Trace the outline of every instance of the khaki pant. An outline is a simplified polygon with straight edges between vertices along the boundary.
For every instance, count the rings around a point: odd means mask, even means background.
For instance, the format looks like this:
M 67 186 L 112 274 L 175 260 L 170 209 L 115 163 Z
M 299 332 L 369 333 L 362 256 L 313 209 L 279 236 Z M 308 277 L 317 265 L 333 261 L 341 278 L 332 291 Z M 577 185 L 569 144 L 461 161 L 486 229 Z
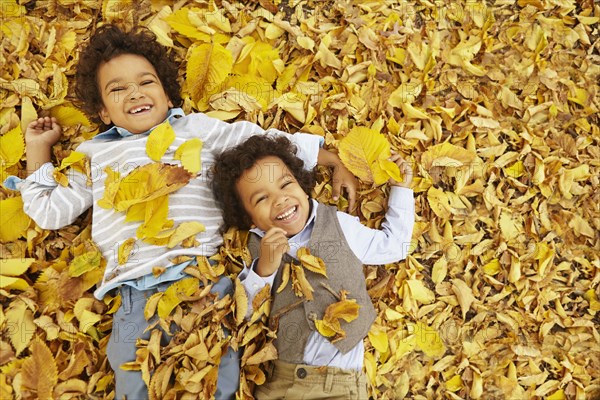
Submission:
M 256 386 L 254 397 L 259 400 L 283 399 L 292 400 L 324 399 L 355 400 L 368 400 L 366 377 L 362 372 L 331 367 L 318 367 L 299 364 L 291 364 L 275 360 L 272 372 L 264 385 Z

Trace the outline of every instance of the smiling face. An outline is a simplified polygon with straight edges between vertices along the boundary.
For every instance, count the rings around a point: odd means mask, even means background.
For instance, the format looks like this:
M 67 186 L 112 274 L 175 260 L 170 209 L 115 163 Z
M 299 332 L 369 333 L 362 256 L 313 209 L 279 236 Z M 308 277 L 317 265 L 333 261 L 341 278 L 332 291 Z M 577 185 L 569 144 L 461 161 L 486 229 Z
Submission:
M 133 54 L 123 54 L 103 63 L 98 70 L 98 83 L 103 102 L 103 106 L 99 113 L 101 120 L 107 125 L 113 124 L 126 129 L 135 134 L 144 132 L 163 122 L 166 118 L 169 109 L 173 105 L 167 96 L 155 69 L 147 59 L 141 56 Z
M 263 231 L 267 231 L 272 227 L 279 227 L 286 231 L 288 237 L 295 235 L 303 229 L 309 217 L 309 203 L 308 196 L 303 190 L 294 177 L 289 171 L 286 165 L 280 158 L 273 156 L 268 156 L 259 160 L 249 169 L 244 172 L 236 184 L 236 190 L 246 211 L 256 226 Z

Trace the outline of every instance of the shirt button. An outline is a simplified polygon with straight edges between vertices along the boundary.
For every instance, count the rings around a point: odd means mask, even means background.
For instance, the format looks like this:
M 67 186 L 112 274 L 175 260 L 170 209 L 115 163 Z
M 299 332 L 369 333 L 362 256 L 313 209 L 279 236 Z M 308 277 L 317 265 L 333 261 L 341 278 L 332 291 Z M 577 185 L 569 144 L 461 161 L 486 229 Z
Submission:
M 307 371 L 303 368 L 299 368 L 296 372 L 297 377 L 301 379 L 304 379 L 307 375 Z

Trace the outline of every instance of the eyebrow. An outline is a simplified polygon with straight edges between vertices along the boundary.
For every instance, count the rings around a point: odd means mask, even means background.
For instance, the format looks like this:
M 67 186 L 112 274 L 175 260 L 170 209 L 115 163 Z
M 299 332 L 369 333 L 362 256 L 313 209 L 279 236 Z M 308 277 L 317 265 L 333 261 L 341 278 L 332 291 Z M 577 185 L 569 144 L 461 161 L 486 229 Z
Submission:
M 110 85 L 120 82 L 123 79 L 120 77 L 118 77 L 111 80 L 105 85 L 104 90 L 107 90 Z M 139 79 L 145 76 L 149 75 L 155 78 L 155 79 L 159 79 L 156 75 L 151 72 L 143 72 L 139 74 L 138 74 L 137 78 Z

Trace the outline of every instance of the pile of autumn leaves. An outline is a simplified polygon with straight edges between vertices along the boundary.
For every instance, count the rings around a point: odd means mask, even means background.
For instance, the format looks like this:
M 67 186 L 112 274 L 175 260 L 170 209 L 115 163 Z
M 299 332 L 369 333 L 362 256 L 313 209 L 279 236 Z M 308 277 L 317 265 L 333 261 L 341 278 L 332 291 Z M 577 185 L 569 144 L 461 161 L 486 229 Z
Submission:
M 57 182 L 65 184 L 69 169 L 87 170 L 75 147 L 97 132 L 81 112 L 67 101 L 77 46 L 89 35 L 96 20 L 149 26 L 181 59 L 186 111 L 201 111 L 225 120 L 245 119 L 290 132 L 301 130 L 321 135 L 362 182 L 357 213 L 368 227 L 380 227 L 385 209 L 387 178 L 399 172 L 386 159 L 392 149 L 414 162 L 417 220 L 408 260 L 381 268 L 366 266 L 364 277 L 379 315 L 366 341 L 365 366 L 371 394 L 377 398 L 522 398 L 589 399 L 599 392 L 600 351 L 598 286 L 600 278 L 600 179 L 600 130 L 598 126 L 599 34 L 600 8 L 591 1 L 468 1 L 363 3 L 351 2 L 287 2 L 180 4 L 175 9 L 151 0 L 132 5 L 129 1 L 106 0 L 102 2 L 75 2 L 68 7 L 53 1 L 38 1 L 31 11 L 13 1 L 2 1 L 2 35 L 0 177 L 23 174 L 24 159 L 23 126 L 39 115 L 53 114 L 65 128 L 63 141 L 54 148 Z M 41 230 L 23 213 L 20 194 L 0 187 L 0 398 L 110 398 L 114 380 L 104 352 L 119 297 L 94 300 L 92 290 L 102 276 L 104 261 L 90 239 L 89 212 L 72 225 L 54 232 Z M 157 325 L 181 327 L 168 346 L 161 346 L 159 329 L 139 345 L 138 359 L 124 367 L 141 370 L 153 398 L 205 397 L 214 391 L 218 361 L 228 345 L 242 350 L 242 397 L 250 398 L 253 385 L 265 382 L 264 362 L 276 357 L 272 332 L 266 324 L 270 300 L 267 289 L 255 296 L 251 318 L 247 321 L 245 292 L 237 280 L 234 296 L 218 300 L 208 291 L 210 283 L 225 272 L 234 278 L 248 258 L 245 232 L 228 231 L 214 266 L 201 257 L 187 279 L 149 301 L 144 316 L 159 316 Z M 200 226 L 173 227 L 168 237 L 159 237 L 154 221 L 139 219 L 138 236 L 168 246 L 183 242 L 190 247 Z M 163 190 L 167 182 L 185 184 L 195 169 L 192 155 L 203 143 L 194 142 L 178 151 L 184 169 L 170 171 L 177 177 L 146 170 L 136 172 L 165 178 L 147 193 Z M 141 216 L 140 205 L 118 187 L 124 178 L 113 173 L 101 206 Z M 290 279 L 304 296 L 311 294 L 298 277 L 304 269 L 321 270 L 318 261 L 311 259 L 302 266 L 290 266 Z M 319 325 L 323 334 L 344 335 L 334 310 Z M 323 170 L 314 197 L 330 203 L 330 172 Z M 168 126 L 155 135 L 160 141 L 169 137 Z M 126 242 L 118 252 L 123 261 L 130 251 Z M 160 145 L 149 157 L 160 161 Z M 163 168 L 157 161 L 146 168 Z

